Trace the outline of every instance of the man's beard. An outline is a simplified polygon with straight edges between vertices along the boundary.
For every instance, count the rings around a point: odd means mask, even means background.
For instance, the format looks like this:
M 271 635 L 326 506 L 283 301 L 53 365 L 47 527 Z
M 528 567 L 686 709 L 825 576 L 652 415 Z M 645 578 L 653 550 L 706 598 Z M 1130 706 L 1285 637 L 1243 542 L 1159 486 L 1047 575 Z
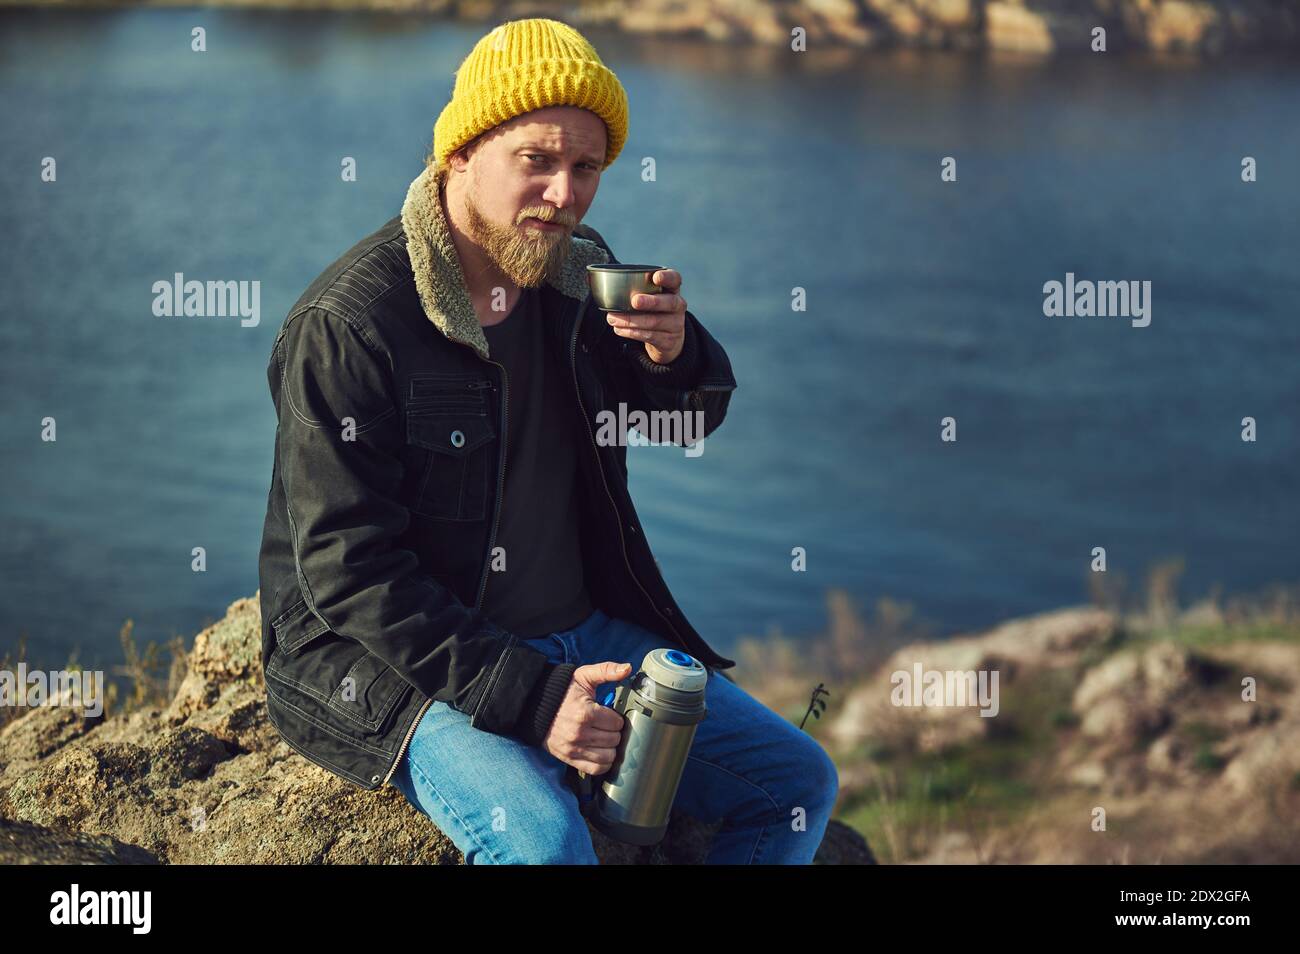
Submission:
M 488 254 L 502 272 L 518 287 L 536 287 L 549 280 L 556 278 L 567 259 L 570 247 L 570 234 L 575 224 L 573 213 L 568 210 L 557 210 L 546 205 L 525 208 L 516 218 L 516 224 L 502 227 L 485 219 L 470 196 L 465 198 L 467 226 L 471 236 Z M 563 231 L 544 230 L 518 224 L 531 217 L 565 226 Z

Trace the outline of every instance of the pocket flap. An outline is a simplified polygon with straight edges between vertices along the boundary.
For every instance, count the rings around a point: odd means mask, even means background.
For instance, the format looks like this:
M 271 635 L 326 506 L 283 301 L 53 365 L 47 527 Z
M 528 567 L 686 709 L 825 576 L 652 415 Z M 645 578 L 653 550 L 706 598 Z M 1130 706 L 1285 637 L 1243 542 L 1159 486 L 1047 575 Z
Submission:
M 487 415 L 481 412 L 452 410 L 441 408 L 407 412 L 407 442 L 441 453 L 457 456 L 467 454 L 490 441 L 495 433 Z
M 417 372 L 411 376 L 408 393 L 411 401 L 438 403 L 444 401 L 451 403 L 459 400 L 466 403 L 482 403 L 482 391 L 493 387 L 491 380 L 484 377 L 481 372 Z
M 272 624 L 278 646 L 286 653 L 293 653 L 310 641 L 328 630 L 328 626 L 317 618 L 307 605 L 305 599 L 301 599 Z

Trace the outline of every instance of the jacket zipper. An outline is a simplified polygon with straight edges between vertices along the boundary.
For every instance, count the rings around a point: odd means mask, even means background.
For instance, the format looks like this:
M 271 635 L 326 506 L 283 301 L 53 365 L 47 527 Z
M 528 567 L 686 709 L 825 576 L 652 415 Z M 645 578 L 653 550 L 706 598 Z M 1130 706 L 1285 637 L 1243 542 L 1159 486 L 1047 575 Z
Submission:
M 485 556 L 479 589 L 475 603 L 475 611 L 480 610 L 485 593 L 493 546 L 498 528 L 503 491 L 506 454 L 506 441 L 508 429 L 508 375 L 503 365 L 486 359 L 500 369 L 502 377 L 502 416 L 501 447 L 498 471 L 498 484 L 494 504 L 493 523 Z
M 482 572 L 479 590 L 475 603 L 475 611 L 480 609 L 485 592 L 493 545 L 498 528 L 504 479 L 506 444 L 506 436 L 508 424 L 508 377 L 503 364 L 487 361 L 501 369 L 503 389 L 502 406 L 502 427 L 498 485 L 494 508 L 493 525 L 490 534 Z M 433 702 L 431 698 L 426 700 L 411 724 L 401 745 L 380 786 L 387 784 L 405 752 L 417 726 L 424 713 Z M 472 389 L 491 388 L 491 383 L 471 382 L 467 387 Z
M 424 703 L 411 724 L 397 754 L 380 784 L 379 788 L 387 784 L 405 752 L 417 726 L 424 713 L 434 700 L 429 697 Z

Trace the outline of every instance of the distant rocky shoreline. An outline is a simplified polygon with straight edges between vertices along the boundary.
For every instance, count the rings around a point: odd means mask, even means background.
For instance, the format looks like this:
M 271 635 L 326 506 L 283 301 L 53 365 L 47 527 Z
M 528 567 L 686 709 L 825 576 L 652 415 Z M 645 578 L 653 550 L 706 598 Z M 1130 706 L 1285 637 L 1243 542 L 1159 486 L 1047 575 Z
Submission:
M 808 52 L 827 45 L 875 49 L 893 48 L 1008 52 L 1032 54 L 1098 54 L 1098 28 L 1104 31 L 1104 53 L 1138 52 L 1215 56 L 1269 50 L 1293 52 L 1300 48 L 1300 6 L 1285 0 L 789 0 L 580 0 L 568 3 L 531 0 L 210 0 L 202 6 L 308 11 L 367 11 L 416 14 L 487 24 L 533 16 L 550 16 L 585 28 L 608 28 L 631 34 L 691 38 L 782 47 L 795 43 L 797 29 Z M 189 0 L 152 0 L 145 2 L 78 0 L 0 0 L 0 7 L 76 8 L 128 6 L 191 7 Z

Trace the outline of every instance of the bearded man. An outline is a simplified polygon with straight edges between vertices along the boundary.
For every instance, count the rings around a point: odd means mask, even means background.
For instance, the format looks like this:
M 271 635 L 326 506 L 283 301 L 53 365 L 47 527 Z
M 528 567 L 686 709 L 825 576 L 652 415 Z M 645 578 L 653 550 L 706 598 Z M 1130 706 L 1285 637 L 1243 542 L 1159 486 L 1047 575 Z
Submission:
M 659 293 L 635 296 L 631 312 L 604 314 L 590 296 L 586 266 L 617 262 L 603 236 L 582 222 L 627 136 L 628 96 L 579 31 L 555 20 L 505 22 L 481 39 L 458 69 L 452 98 L 435 123 L 433 149 L 396 216 L 332 263 L 293 305 L 275 341 L 267 375 L 279 422 L 259 571 L 268 713 L 283 739 L 300 754 L 364 789 L 393 783 L 459 847 L 468 863 L 596 863 L 592 840 L 574 785 L 578 771 L 597 780 L 615 764 L 624 718 L 596 700 L 661 647 L 706 669 L 706 718 L 698 725 L 673 809 L 721 825 L 708 852 L 709 863 L 810 863 L 821 840 L 838 792 L 835 765 L 815 741 L 720 674 L 735 663 L 713 650 L 690 624 L 662 578 L 628 492 L 625 443 L 596 440 L 597 415 L 674 411 L 702 415 L 705 437 L 721 424 L 736 384 L 726 352 L 685 305 L 682 273 L 666 267 L 652 274 Z

